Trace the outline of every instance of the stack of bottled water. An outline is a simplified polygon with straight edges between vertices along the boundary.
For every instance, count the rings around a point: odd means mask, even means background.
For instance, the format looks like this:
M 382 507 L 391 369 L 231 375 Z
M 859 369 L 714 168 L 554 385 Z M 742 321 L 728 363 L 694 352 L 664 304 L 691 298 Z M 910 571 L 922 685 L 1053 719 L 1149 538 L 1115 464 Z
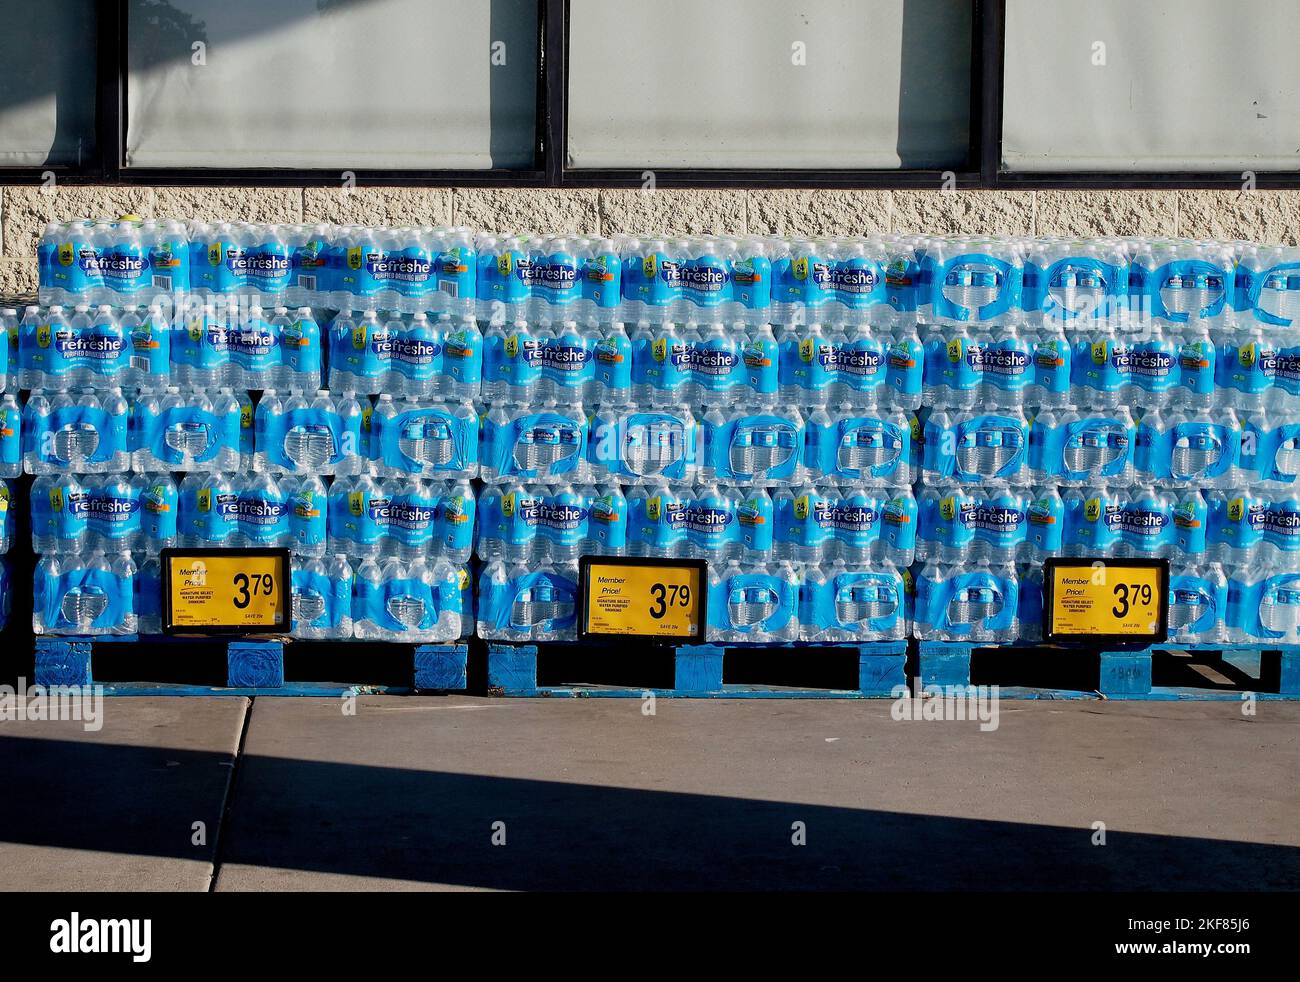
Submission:
M 473 539 L 479 419 L 469 400 L 479 393 L 482 343 L 472 316 L 475 268 L 471 239 L 461 230 L 406 230 L 380 233 L 377 253 L 366 230 L 238 224 L 203 225 L 122 220 L 51 225 L 41 243 L 41 300 L 48 306 L 0 312 L 14 358 L 0 366 L 6 389 L 31 388 L 25 414 L 12 393 L 0 404 L 0 475 L 38 474 L 33 507 L 33 544 L 44 557 L 34 623 L 38 631 L 93 634 L 159 631 L 159 550 L 169 545 L 283 547 L 292 550 L 294 633 L 307 637 L 387 637 L 415 641 L 448 640 L 471 627 L 467 570 Z M 363 599 L 367 559 L 383 565 L 375 581 L 410 580 L 424 587 Z M 326 346 L 313 308 L 352 293 Z M 355 370 L 344 356 L 353 345 L 379 352 L 384 371 Z M 391 330 L 391 343 L 354 311 L 374 306 L 394 312 L 369 315 Z M 338 357 L 334 391 L 322 389 L 326 347 Z M 101 567 L 131 587 L 107 592 Z M 438 586 L 453 563 L 455 592 Z M 414 615 L 418 603 L 441 613 Z
M 380 560 L 364 559 L 356 568 L 352 606 L 353 636 L 357 638 L 416 642 L 445 641 L 467 636 L 473 632 L 471 576 L 467 570 L 444 559 L 417 559 L 410 562 L 391 556 Z
M 177 383 L 210 389 L 224 385 L 243 391 L 273 388 L 313 391 L 321 385 L 323 357 L 320 327 L 312 308 L 263 307 L 258 304 L 244 306 L 239 303 L 202 302 L 196 294 L 191 296 L 178 316 L 173 331 L 172 374 Z
M 583 555 L 625 555 L 628 550 L 628 500 L 619 486 L 562 486 L 554 488 L 512 482 L 485 488 L 480 496 L 477 547 L 480 558 L 487 563 L 498 560 L 510 564 L 548 562 L 566 565 L 574 564 Z
M 186 294 L 191 288 L 191 241 L 185 225 L 178 221 L 158 221 L 128 216 L 115 221 L 80 219 L 46 224 L 37 248 L 39 295 L 41 304 L 108 304 L 125 307 Z
M 601 326 L 599 321 L 529 321 L 527 315 L 550 304 L 574 310 L 580 292 L 567 239 L 529 241 L 526 258 L 506 248 L 501 256 L 500 285 L 528 284 L 521 298 L 508 303 L 516 318 L 507 327 L 500 302 L 492 313 L 484 336 L 481 449 L 482 505 L 476 543 L 479 559 L 477 628 L 481 637 L 512 640 L 572 640 L 576 628 L 577 558 L 583 554 L 621 554 L 626 547 L 627 505 L 616 474 L 593 466 L 593 448 L 592 421 L 597 413 L 625 413 L 630 395 L 630 350 L 621 325 Z M 607 337 L 614 353 L 605 363 L 608 385 L 597 380 L 596 353 Z M 681 454 L 683 435 L 679 424 L 675 452 Z M 601 489 L 591 485 L 596 479 L 608 484 Z
M 266 302 L 350 310 L 373 308 L 399 311 L 472 314 L 474 310 L 476 263 L 472 231 L 461 228 L 408 227 L 400 228 L 370 228 L 358 226 L 249 224 L 239 223 L 191 223 L 188 231 L 192 289 L 202 297 L 253 295 Z
M 140 562 L 156 562 L 157 551 L 176 543 L 177 487 L 170 474 L 130 474 L 134 447 L 131 399 L 141 392 L 158 392 L 169 379 L 171 324 L 158 303 L 142 309 L 132 306 L 150 281 L 126 281 L 149 264 L 142 229 L 127 221 L 119 226 L 71 229 L 72 235 L 86 240 L 71 252 L 66 243 L 41 260 L 69 276 L 55 281 L 72 306 L 28 307 L 17 327 L 19 386 L 32 390 L 20 415 L 12 395 L 5 396 L 6 420 L 12 412 L 14 437 L 20 436 L 22 468 L 38 477 L 31 488 L 32 547 L 41 557 L 35 573 L 33 623 L 35 633 L 130 634 L 137 630 L 137 591 L 142 588 Z
M 1051 555 L 1167 557 L 1174 571 L 1169 602 L 1171 636 L 1183 642 L 1257 641 L 1300 636 L 1287 619 L 1285 588 L 1297 563 L 1285 552 L 1286 496 L 1294 480 L 1295 403 L 1290 396 L 1300 345 L 1292 348 L 1286 330 L 1300 311 L 1300 294 L 1290 286 L 1300 251 L 1279 247 L 1173 240 L 1039 240 L 988 247 L 956 242 L 927 245 L 930 302 L 920 304 L 925 353 L 923 477 L 918 557 L 928 564 L 918 575 L 917 636 L 988 640 L 1015 631 L 1035 639 L 1041 622 L 1041 574 L 1000 564 Z M 1277 502 L 1239 489 L 1283 490 Z M 1241 554 L 1228 543 L 1253 543 Z
M 306 409 L 272 394 L 267 425 L 258 424 L 269 452 L 256 460 L 259 467 L 282 471 L 297 457 L 313 456 L 333 478 L 328 494 L 328 546 L 338 562 L 351 563 L 354 576 L 349 632 L 357 638 L 421 642 L 451 640 L 473 632 L 472 580 L 467 567 L 473 544 L 478 499 L 470 482 L 480 470 L 480 416 L 471 401 L 480 391 L 484 341 L 473 316 L 474 255 L 460 231 L 444 240 L 417 230 L 378 237 L 379 253 L 363 253 L 360 265 L 333 279 L 338 312 L 328 328 L 329 390 L 320 392 Z M 348 249 L 357 249 L 365 230 L 351 230 Z M 429 270 L 429 249 L 435 249 L 435 262 L 437 278 Z
M 336 477 L 328 490 L 328 551 L 357 560 L 393 557 L 409 562 L 422 558 L 439 558 L 461 566 L 469 562 L 472 552 L 478 502 L 470 481 L 427 481 L 416 479 L 379 478 L 368 471 L 351 477 Z
M 522 320 L 534 323 L 587 317 L 599 322 L 619 319 L 615 315 L 622 300 L 623 261 L 618 244 L 612 239 L 582 236 L 515 234 L 500 235 L 480 234 L 475 243 L 476 293 L 479 317 L 485 321 Z
M 156 551 L 166 545 L 284 545 L 294 552 L 295 631 L 305 636 L 442 639 L 469 626 L 469 553 L 483 559 L 478 624 L 484 636 L 541 639 L 572 636 L 578 555 L 699 556 L 710 561 L 710 635 L 723 640 L 824 640 L 919 637 L 987 640 L 1034 636 L 1041 617 L 1041 560 L 1052 555 L 1168 557 L 1174 565 L 1169 622 L 1178 641 L 1300 639 L 1300 340 L 1300 248 L 1191 240 L 885 236 L 846 237 L 489 235 L 458 228 L 207 223 L 126 219 L 51 223 L 39 242 L 40 307 L 0 308 L 0 477 L 35 474 L 33 541 L 43 557 L 37 630 L 126 632 L 137 612 L 156 619 Z
M 410 314 L 365 309 L 359 312 L 343 310 L 333 319 L 328 332 L 331 388 L 337 391 L 351 391 L 364 395 L 386 394 L 421 399 L 436 398 L 465 399 L 477 397 L 483 368 L 483 338 L 474 319 L 442 313 L 431 318 L 423 311 Z
M 476 257 L 473 234 L 468 229 L 423 227 L 379 228 L 303 224 L 211 223 L 122 219 L 48 224 L 38 250 L 41 303 L 54 304 L 83 300 L 128 305 L 143 295 L 191 293 L 206 300 L 241 295 L 267 306 L 288 304 L 341 309 L 383 308 L 411 312 L 474 312 Z

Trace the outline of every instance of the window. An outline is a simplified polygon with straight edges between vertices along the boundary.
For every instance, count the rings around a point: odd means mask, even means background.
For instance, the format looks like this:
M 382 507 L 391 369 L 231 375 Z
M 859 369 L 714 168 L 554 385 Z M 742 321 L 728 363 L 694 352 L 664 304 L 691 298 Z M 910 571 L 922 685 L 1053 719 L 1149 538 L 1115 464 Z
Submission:
M 961 168 L 968 160 L 972 21 L 970 4 L 945 0 L 809 0 L 660 0 L 650 3 L 574 0 L 570 3 L 568 161 L 570 167 L 825 168 Z
M 1300 62 L 1295 53 L 1300 29 L 1300 0 L 1095 0 L 1082 4 L 1069 0 L 1008 0 L 1006 15 L 1003 163 L 1011 171 L 1189 171 L 1294 170 L 1300 166 Z
M 535 144 L 538 10 L 535 0 L 362 0 L 171 0 L 132 0 L 128 8 L 126 165 L 150 167 L 281 167 L 349 169 L 472 169 L 532 167 Z
M 34 3 L 23 0 L 0 0 L 0 148 L 0 165 L 38 167 L 56 165 L 87 166 L 96 160 L 96 21 L 94 0 L 66 0 Z

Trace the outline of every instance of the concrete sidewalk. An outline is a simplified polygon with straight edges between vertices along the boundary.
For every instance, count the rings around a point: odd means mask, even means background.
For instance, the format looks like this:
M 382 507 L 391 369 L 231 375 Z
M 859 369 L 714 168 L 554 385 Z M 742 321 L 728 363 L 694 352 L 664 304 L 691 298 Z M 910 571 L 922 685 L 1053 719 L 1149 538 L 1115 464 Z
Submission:
M 0 724 L 0 784 L 8 792 L 0 812 L 0 890 L 208 890 L 212 880 L 218 836 L 249 700 L 240 698 L 148 698 L 104 700 L 101 731 L 89 732 L 76 721 L 6 721 Z
M 659 700 L 651 717 L 637 700 L 497 700 L 454 697 L 366 697 L 346 716 L 335 699 L 256 699 L 228 801 L 222 782 L 238 741 L 244 702 L 236 699 L 119 699 L 108 702 L 105 730 L 92 738 L 63 731 L 66 724 L 7 724 L 0 728 L 0 777 L 36 806 L 0 816 L 0 888 L 204 888 L 215 860 L 217 889 L 1071 889 L 1296 889 L 1300 884 L 1300 704 L 1262 703 L 1250 718 L 1234 703 L 1002 702 L 998 730 L 982 733 L 977 722 L 894 721 L 889 702 Z M 219 855 L 188 850 L 190 824 L 223 810 Z

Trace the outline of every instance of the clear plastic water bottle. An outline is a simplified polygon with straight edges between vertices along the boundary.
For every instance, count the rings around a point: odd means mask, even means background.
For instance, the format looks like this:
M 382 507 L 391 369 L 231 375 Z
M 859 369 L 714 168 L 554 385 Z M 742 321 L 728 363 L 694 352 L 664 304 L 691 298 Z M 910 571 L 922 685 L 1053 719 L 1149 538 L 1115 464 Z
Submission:
M 1064 333 L 1058 329 L 1045 328 L 1027 336 L 1032 346 L 1033 354 L 1033 383 L 1026 398 L 1027 404 L 1045 407 L 1061 407 L 1069 404 L 1071 397 L 1071 366 L 1073 350 Z
M 368 338 L 365 333 L 358 334 L 358 321 L 350 311 L 343 310 L 338 313 L 330 324 L 328 330 L 328 346 L 329 386 L 332 391 L 364 391 L 359 374 Z M 356 346 L 359 341 L 360 349 Z
M 190 473 L 182 480 L 178 494 L 178 545 L 184 548 L 199 548 L 224 545 L 235 546 L 239 544 L 239 489 L 236 477 L 217 473 Z
M 451 321 L 448 315 L 440 315 L 436 328 L 424 312 L 412 314 L 408 323 L 394 317 L 387 323 L 387 330 L 395 338 L 392 380 L 395 394 L 428 399 L 434 393 L 437 377 L 442 369 L 442 332 Z
M 237 445 L 239 470 L 248 471 L 253 469 L 255 456 L 255 424 L 256 410 L 251 396 L 245 389 L 233 394 L 238 406 L 239 415 Z M 224 387 L 218 391 L 222 393 L 230 390 Z
M 30 509 L 31 543 L 33 552 L 39 554 L 56 552 L 58 547 L 57 531 L 66 520 L 65 511 L 67 500 L 63 494 L 64 481 L 54 475 L 42 475 L 33 482 L 30 489 Z M 6 482 L 3 486 L 3 499 L 6 504 L 3 520 L 0 524 L 4 531 L 4 552 L 8 552 L 12 537 L 13 513 L 17 506 L 13 498 L 13 488 Z M 70 476 L 66 480 L 76 480 Z
M 61 497 L 62 505 L 54 509 L 55 521 L 55 552 L 65 554 L 84 552 L 87 546 L 92 497 L 97 479 L 92 476 L 78 477 L 67 475 L 56 478 L 58 485 L 56 490 Z
M 483 333 L 482 393 L 484 401 L 493 402 L 509 399 L 510 385 L 505 352 L 508 337 L 507 324 L 502 320 L 494 318 L 486 324 Z
M 23 428 L 29 436 L 24 445 L 24 470 L 30 474 L 45 474 L 55 472 L 45 465 L 53 453 L 53 447 L 42 446 L 39 440 L 53 441 L 53 436 L 42 437 L 42 434 L 51 433 L 51 422 L 53 409 L 52 400 L 55 394 L 48 396 L 41 390 L 30 393 L 23 415 Z
M 291 319 L 281 326 L 280 342 L 281 358 L 277 384 L 284 389 L 310 392 L 320 388 L 323 375 L 321 347 L 320 328 L 309 307 L 299 307 Z
M 56 530 L 61 520 L 65 502 L 62 485 L 59 477 L 55 475 L 43 475 L 36 478 L 31 485 L 30 494 L 32 549 L 37 555 L 55 552 L 57 543 Z M 11 499 L 9 507 L 14 507 Z
M 119 325 L 130 346 L 129 371 L 123 380 L 123 385 L 145 392 L 159 392 L 168 384 L 170 377 L 172 327 L 159 304 L 150 304 L 142 316 L 135 310 L 124 311 Z
M 44 325 L 48 330 L 47 339 L 69 330 L 68 323 L 61 306 L 53 306 L 49 308 L 43 325 L 39 307 L 29 304 L 25 309 L 18 331 L 19 369 L 18 388 L 32 390 L 49 388 L 49 381 L 47 377 L 48 359 L 47 349 L 40 344 L 41 330 Z
M 135 584 L 135 605 L 137 620 L 137 632 L 142 635 L 158 635 L 162 633 L 161 601 L 161 587 L 162 583 L 161 562 L 157 556 L 149 556 L 140 562 Z
M 133 480 L 138 485 L 140 508 L 140 534 L 138 550 L 144 555 L 157 555 L 162 549 L 176 546 L 179 532 L 179 489 L 170 474 L 156 475 L 137 475 Z
M 62 564 L 56 555 L 46 554 L 37 563 L 33 578 L 33 604 L 32 625 L 33 633 L 39 636 L 47 634 L 58 628 L 57 622 L 51 623 L 45 612 L 53 610 L 56 599 L 54 595 L 58 589 L 59 579 L 62 569 Z
M 86 368 L 81 348 L 92 334 L 92 308 L 89 304 L 81 303 L 75 306 L 69 324 L 68 333 L 61 339 L 53 333 L 53 324 L 47 342 L 54 350 L 50 358 L 48 380 L 55 383 L 62 379 L 64 383 L 60 388 L 78 388 L 86 386 L 91 375 Z M 111 306 L 107 309 L 111 314 Z
M 234 334 L 232 366 L 233 372 L 228 384 L 234 388 L 254 390 L 272 388 L 275 383 L 276 370 L 279 364 L 280 344 L 279 323 L 267 320 L 261 307 L 255 305 L 249 309 L 245 318 Z
M 231 356 L 230 331 L 223 315 L 219 317 L 215 304 L 209 303 L 201 307 L 187 310 L 182 328 L 178 332 L 172 360 L 178 361 L 181 369 L 176 381 L 184 385 L 190 385 L 209 390 L 225 383 L 230 375 L 230 360 Z
M 17 391 L 19 370 L 17 350 L 17 342 L 19 326 L 18 311 L 12 307 L 0 307 L 0 332 L 3 332 L 3 350 L 0 355 L 3 359 L 5 372 L 0 380 L 0 391 Z
M 293 555 L 308 557 L 321 557 L 325 555 L 327 543 L 327 515 L 328 507 L 326 487 L 321 478 L 312 472 L 298 477 L 287 477 L 282 480 L 282 488 L 287 496 L 288 512 L 288 534 Z
M 11 478 L 19 476 L 23 468 L 24 425 L 23 412 L 19 405 L 17 396 L 13 391 L 0 396 L 0 477 Z
M 238 481 L 238 545 L 251 548 L 281 548 L 287 546 L 288 532 L 288 497 L 276 477 L 267 473 L 256 473 Z
M 56 222 L 46 222 L 37 245 L 38 287 L 38 299 L 41 304 L 65 303 L 66 292 L 62 282 L 69 274 L 62 269 L 59 253 L 63 240 L 64 223 Z M 75 255 L 70 247 L 66 253 L 69 267 L 75 262 Z
M 375 620 L 371 611 L 367 609 L 367 600 L 372 597 L 376 598 L 375 605 L 381 602 L 383 574 L 379 560 L 371 558 L 362 561 L 354 570 L 353 634 L 355 638 L 380 640 L 385 638 L 386 631 Z
M 110 227 L 104 241 L 106 248 L 100 253 L 103 282 L 98 299 L 100 303 L 121 306 L 133 305 L 137 302 L 136 295 L 143 285 L 146 268 L 146 255 L 142 245 L 139 227 L 135 221 L 119 221 L 115 227 Z
M 267 472 L 278 468 L 279 451 L 272 448 L 273 444 L 281 433 L 285 411 L 284 402 L 276 389 L 268 389 L 262 392 L 256 406 L 253 466 L 253 470 L 259 472 Z
M 71 462 L 75 468 L 78 459 L 86 473 L 123 473 L 130 469 L 128 432 L 130 411 L 128 402 L 120 388 L 113 386 L 106 390 L 101 401 L 90 389 L 82 391 L 76 398 L 76 405 L 90 410 L 102 409 L 105 417 L 104 430 L 96 429 L 94 438 L 83 428 L 73 450 Z M 56 447 L 60 433 L 55 435 Z
M 73 374 L 82 386 L 123 385 L 131 384 L 131 339 L 109 305 L 100 305 L 95 312 L 88 332 L 79 338 L 81 370 Z
M 287 382 L 291 373 L 291 369 L 285 348 L 284 332 L 293 324 L 286 306 L 274 306 L 269 323 L 272 334 L 280 340 L 271 368 L 269 384 L 288 391 Z M 249 388 L 260 388 L 265 386 L 249 386 Z
M 353 571 L 347 557 L 343 555 L 335 555 L 330 558 L 326 571 L 329 581 L 334 585 L 340 608 L 335 636 L 339 638 L 350 638 L 353 633 L 351 602 L 353 582 Z
M 449 317 L 445 323 L 441 321 L 436 327 L 442 347 L 441 358 L 441 373 L 435 376 L 434 392 L 444 398 L 458 400 L 476 399 L 480 394 L 483 378 L 484 340 L 477 323 L 470 317 Z
M 1208 556 L 1211 561 L 1231 566 L 1250 565 L 1262 557 L 1264 536 L 1268 523 L 1269 500 L 1246 489 L 1236 490 L 1215 489 L 1210 491 L 1208 498 Z
M 653 405 L 657 378 L 655 364 L 656 358 L 654 329 L 649 321 L 642 320 L 637 322 L 630 332 L 632 349 L 632 400 L 635 405 L 645 407 Z M 491 398 L 485 385 L 485 398 Z

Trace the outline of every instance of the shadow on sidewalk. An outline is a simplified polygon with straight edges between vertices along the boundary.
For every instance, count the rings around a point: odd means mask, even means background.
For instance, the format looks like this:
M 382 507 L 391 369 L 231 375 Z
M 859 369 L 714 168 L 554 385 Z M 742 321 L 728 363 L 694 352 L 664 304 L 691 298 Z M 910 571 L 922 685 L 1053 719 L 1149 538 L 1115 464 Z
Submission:
M 682 793 L 247 756 L 240 761 L 229 826 L 221 830 L 221 864 L 242 864 L 483 888 L 613 890 L 827 889 L 992 890 L 1156 890 L 1295 889 L 1300 886 L 1300 848 L 1110 831 L 1105 846 L 1091 845 L 1092 830 Z M 166 857 L 200 858 L 191 843 L 191 822 L 215 820 L 229 757 L 223 754 L 0 736 L 0 780 L 12 795 L 0 814 L 0 841 Z M 506 845 L 491 844 L 495 822 L 504 822 Z M 198 814 L 191 786 L 196 782 L 209 815 Z M 805 846 L 791 844 L 797 821 L 807 830 Z

